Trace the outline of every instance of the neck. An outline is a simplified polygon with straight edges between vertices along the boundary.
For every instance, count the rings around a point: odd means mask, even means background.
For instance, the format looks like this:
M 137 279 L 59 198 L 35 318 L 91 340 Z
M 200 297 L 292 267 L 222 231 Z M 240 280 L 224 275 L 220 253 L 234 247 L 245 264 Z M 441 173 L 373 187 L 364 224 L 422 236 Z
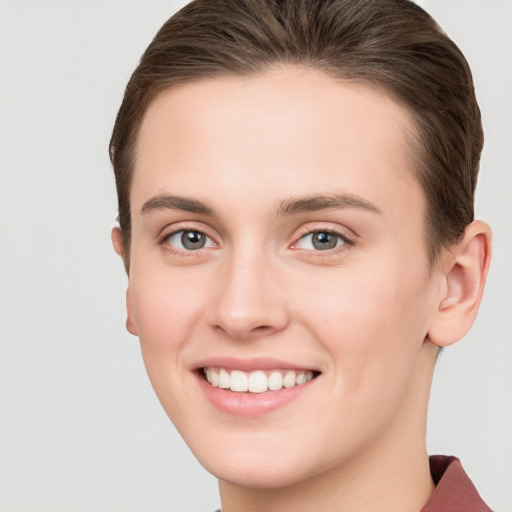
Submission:
M 223 512 L 283 512 L 293 510 L 297 512 L 316 510 L 327 512 L 375 512 L 419 512 L 428 500 L 435 488 L 430 472 L 426 443 L 426 413 L 430 388 L 426 386 L 420 387 L 422 395 L 418 397 L 418 387 L 412 386 L 414 391 L 406 398 L 402 411 L 378 441 L 360 453 L 338 465 L 308 479 L 285 487 L 273 488 L 250 488 L 238 486 L 221 480 L 219 486 Z M 432 379 L 433 364 L 422 369 L 430 375 L 418 375 L 418 380 Z M 434 353 L 434 346 L 425 346 L 424 351 Z

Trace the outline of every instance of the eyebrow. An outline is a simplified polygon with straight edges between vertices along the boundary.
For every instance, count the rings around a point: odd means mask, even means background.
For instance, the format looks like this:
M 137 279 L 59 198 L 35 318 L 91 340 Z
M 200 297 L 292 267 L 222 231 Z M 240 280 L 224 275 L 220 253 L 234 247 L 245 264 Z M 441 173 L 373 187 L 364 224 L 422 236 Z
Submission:
M 210 217 L 214 216 L 214 210 L 206 203 L 196 199 L 178 196 L 163 194 L 151 198 L 145 202 L 141 209 L 141 213 L 147 213 L 152 211 L 165 209 L 180 210 L 205 215 Z
M 382 214 L 381 210 L 372 203 L 364 199 L 351 194 L 316 194 L 314 195 L 302 196 L 285 200 L 281 202 L 276 212 L 278 216 L 287 216 L 300 213 L 304 213 L 330 209 L 359 208 L 373 213 Z M 151 198 L 144 203 L 141 209 L 141 213 L 147 213 L 152 211 L 165 209 L 176 210 L 180 210 L 204 215 L 210 217 L 215 216 L 214 209 L 205 202 L 197 199 L 187 197 L 162 194 Z
M 277 211 L 278 215 L 285 216 L 300 213 L 312 212 L 327 209 L 359 208 L 373 213 L 382 214 L 382 211 L 375 205 L 369 201 L 354 195 L 353 194 L 330 194 L 326 195 L 320 194 L 298 197 L 289 199 L 282 202 Z

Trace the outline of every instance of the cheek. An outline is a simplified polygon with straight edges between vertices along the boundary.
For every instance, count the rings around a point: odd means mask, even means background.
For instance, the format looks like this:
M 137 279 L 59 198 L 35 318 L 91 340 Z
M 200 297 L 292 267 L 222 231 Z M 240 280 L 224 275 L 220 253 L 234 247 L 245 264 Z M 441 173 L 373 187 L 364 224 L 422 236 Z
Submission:
M 377 387 L 381 389 L 376 395 L 382 397 L 382 392 L 396 390 L 408 377 L 425 338 L 428 322 L 429 285 L 426 273 L 410 272 L 400 267 L 394 271 L 380 272 L 367 268 L 362 272 L 350 271 L 334 274 L 326 282 L 329 294 L 317 283 L 302 297 L 306 305 L 301 316 L 308 322 L 307 327 L 324 346 L 331 358 L 331 363 L 335 368 L 333 374 L 338 381 L 336 385 L 343 388 L 343 392 L 354 396 L 367 393 L 370 397 Z
M 330 445 L 322 448 L 327 452 L 336 453 L 341 450 L 357 450 L 379 436 L 400 414 L 409 402 L 408 397 L 415 385 L 415 369 L 424 339 L 424 283 L 398 278 L 385 278 L 368 273 L 360 278 L 353 276 L 336 282 L 330 281 L 330 286 L 340 291 L 329 294 L 328 299 L 321 294 L 304 295 L 304 300 L 308 297 L 308 329 L 323 346 L 330 359 L 330 371 L 326 372 L 331 397 L 335 400 L 329 408 L 331 419 L 324 422 L 319 438 L 329 440 Z
M 197 338 L 196 330 L 200 324 L 199 320 L 205 308 L 204 304 L 205 298 L 204 290 L 195 279 L 182 277 L 187 273 L 166 270 L 160 271 L 143 271 L 131 277 L 130 286 L 133 309 L 133 317 L 137 327 L 143 357 L 147 372 L 156 393 L 169 416 L 174 420 L 176 416 L 181 414 L 180 396 L 172 391 L 181 389 L 180 393 L 188 393 L 182 390 L 184 383 L 190 376 L 186 366 L 187 356 L 191 339 Z
M 137 326 L 143 359 L 149 378 L 157 396 L 166 412 L 178 429 L 191 413 L 191 404 L 195 402 L 193 396 L 189 396 L 190 388 L 187 383 L 191 376 L 187 366 L 187 357 L 190 341 L 198 336 L 199 320 L 205 308 L 205 297 L 204 288 L 198 285 L 201 280 L 192 278 L 185 272 L 166 268 L 158 271 L 144 269 L 132 275 L 130 281 L 134 320 Z
M 175 349 L 185 342 L 202 310 L 204 299 L 204 290 L 200 285 L 200 279 L 194 279 L 194 276 L 186 276 L 182 273 L 167 270 L 162 272 L 143 272 L 131 277 L 130 290 L 132 300 L 133 316 L 137 326 L 141 343 L 162 349 Z

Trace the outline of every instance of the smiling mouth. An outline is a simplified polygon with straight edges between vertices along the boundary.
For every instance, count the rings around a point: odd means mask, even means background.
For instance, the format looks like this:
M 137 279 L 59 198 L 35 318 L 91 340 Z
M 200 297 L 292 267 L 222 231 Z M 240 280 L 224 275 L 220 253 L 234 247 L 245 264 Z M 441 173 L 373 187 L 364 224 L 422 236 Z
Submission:
M 302 385 L 310 381 L 319 375 L 319 372 L 311 370 L 258 370 L 250 372 L 213 367 L 202 368 L 202 373 L 206 381 L 214 387 L 241 393 L 264 393 L 270 391 L 277 391 L 287 387 L 287 389 Z

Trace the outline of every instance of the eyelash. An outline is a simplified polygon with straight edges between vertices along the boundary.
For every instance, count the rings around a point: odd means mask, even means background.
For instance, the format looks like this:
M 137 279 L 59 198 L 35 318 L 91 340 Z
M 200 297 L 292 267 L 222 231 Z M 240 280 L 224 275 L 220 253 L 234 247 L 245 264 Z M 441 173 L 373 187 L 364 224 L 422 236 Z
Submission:
M 331 228 L 327 229 L 313 229 L 305 230 L 290 247 L 295 250 L 299 250 L 303 251 L 311 256 L 317 257 L 321 257 L 325 255 L 331 255 L 336 252 L 346 249 L 346 246 L 355 246 L 356 242 L 344 233 Z M 205 236 L 216 245 L 216 241 L 202 230 L 192 226 L 186 226 L 164 233 L 158 240 L 158 245 L 163 247 L 174 255 L 182 257 L 192 257 L 196 256 L 202 248 L 194 250 L 192 249 L 188 250 L 178 249 L 170 245 L 168 242 L 170 238 L 181 233 L 191 232 L 195 232 Z M 323 250 L 305 249 L 294 247 L 303 239 L 308 236 L 312 236 L 320 233 L 324 233 L 336 236 L 343 244 L 330 249 Z M 212 247 L 205 247 L 207 249 Z

